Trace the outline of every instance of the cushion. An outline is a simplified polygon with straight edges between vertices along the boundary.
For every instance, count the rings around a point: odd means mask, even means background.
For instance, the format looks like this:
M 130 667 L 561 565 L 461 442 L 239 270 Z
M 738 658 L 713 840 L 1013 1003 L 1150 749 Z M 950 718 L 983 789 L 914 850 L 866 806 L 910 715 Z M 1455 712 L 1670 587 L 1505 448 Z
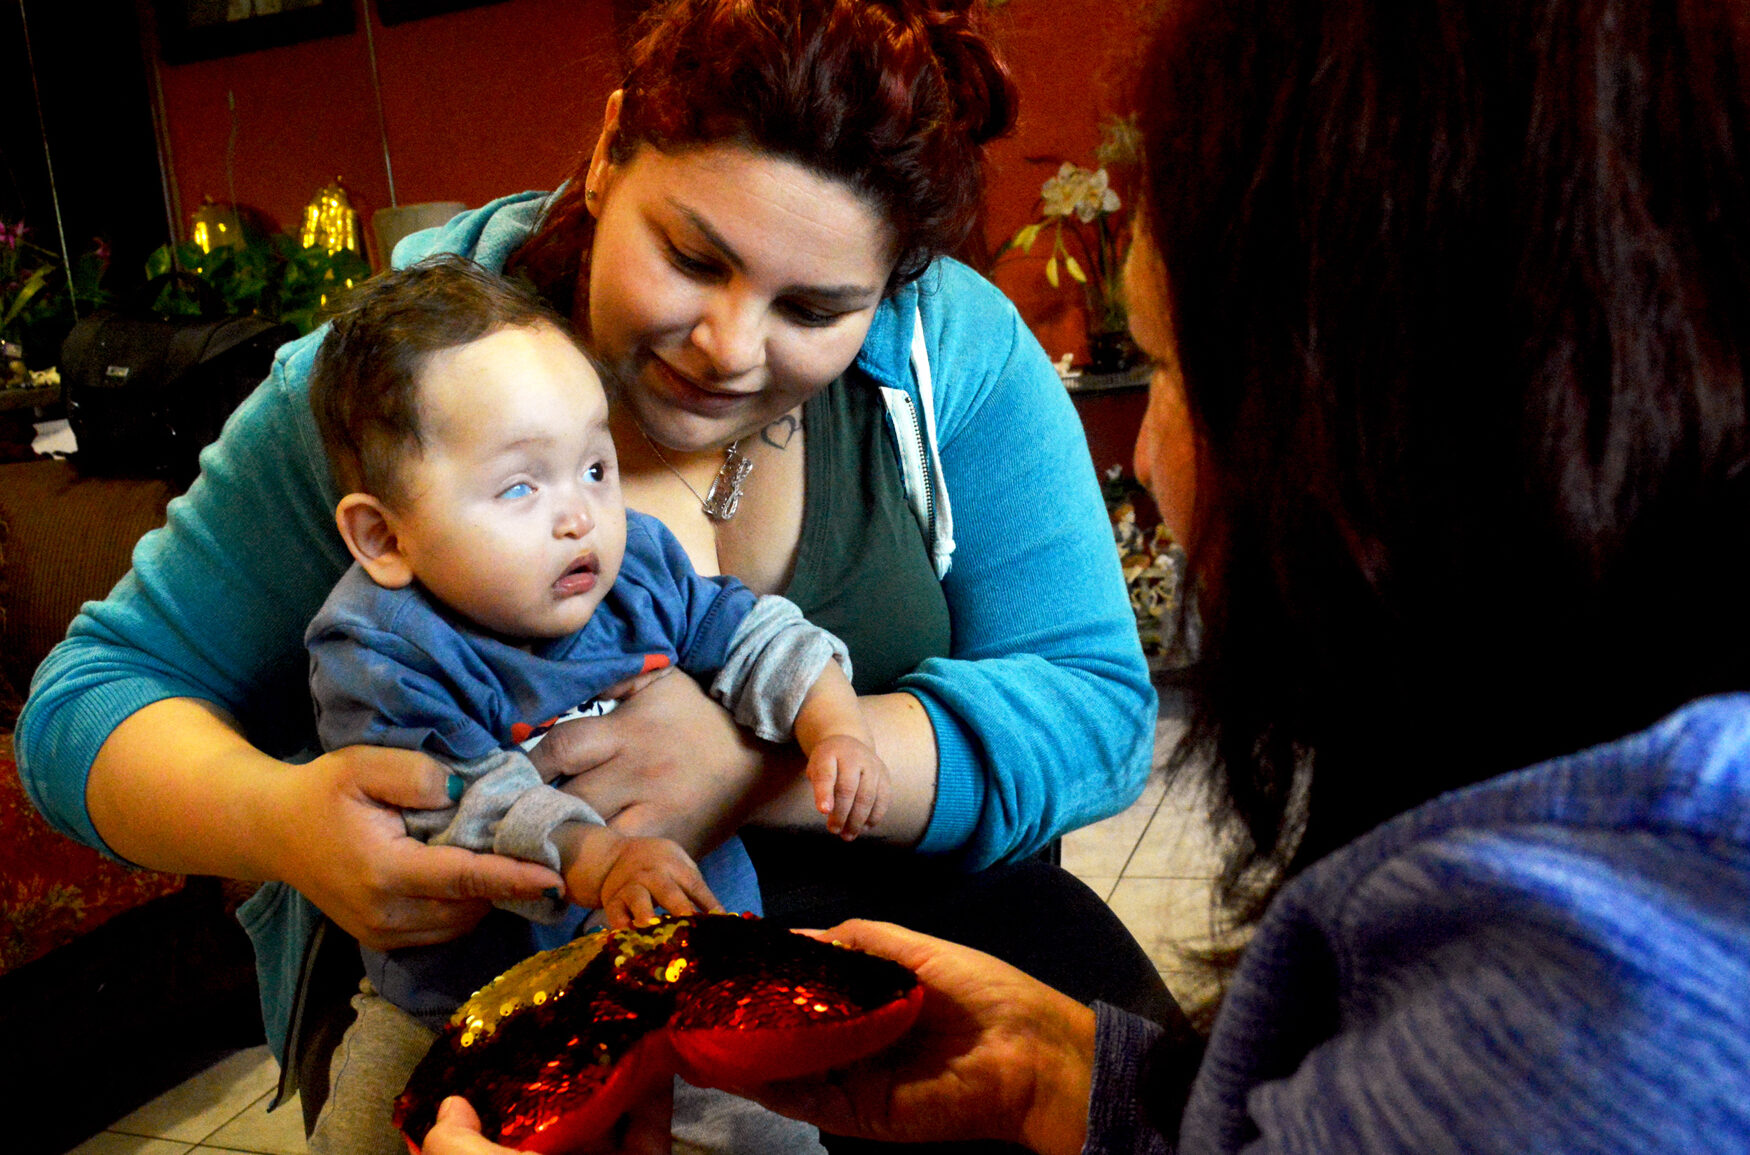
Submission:
M 155 479 L 84 477 L 66 461 L 44 459 L 30 462 L 0 464 L 0 710 L 8 687 L 14 696 L 27 691 L 31 675 L 44 656 L 60 640 L 84 601 L 102 598 L 129 568 L 133 547 L 145 532 L 163 523 L 167 505 L 177 491 L 170 483 Z M 10 725 L 10 719 L 0 715 L 0 724 Z
M 395 1121 L 414 1144 L 423 1140 L 445 1095 L 464 1094 L 479 1112 L 486 1135 L 521 1150 L 557 1155 L 600 1141 L 630 1105 L 677 1074 L 699 1087 L 748 1086 L 817 1073 L 855 1061 L 894 1042 L 910 1028 L 922 1005 L 923 991 L 912 972 L 897 963 L 786 931 L 750 915 L 669 916 L 634 928 L 596 932 L 521 962 L 463 1003 L 413 1074 L 395 1106 Z

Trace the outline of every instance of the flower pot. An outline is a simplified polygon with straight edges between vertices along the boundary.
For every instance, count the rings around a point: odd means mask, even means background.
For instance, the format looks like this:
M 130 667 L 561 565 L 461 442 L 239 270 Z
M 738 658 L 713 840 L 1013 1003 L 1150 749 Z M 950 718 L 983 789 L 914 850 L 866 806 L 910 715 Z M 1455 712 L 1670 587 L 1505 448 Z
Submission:
M 1127 330 L 1093 332 L 1089 336 L 1090 371 L 1096 374 L 1108 374 L 1122 372 L 1140 361 L 1139 351 Z

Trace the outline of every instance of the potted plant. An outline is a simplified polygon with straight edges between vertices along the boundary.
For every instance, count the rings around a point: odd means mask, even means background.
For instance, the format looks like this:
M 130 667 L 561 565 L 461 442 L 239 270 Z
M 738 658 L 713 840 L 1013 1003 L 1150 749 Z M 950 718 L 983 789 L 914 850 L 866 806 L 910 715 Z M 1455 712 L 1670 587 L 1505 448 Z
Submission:
M 1055 290 L 1066 276 L 1080 287 L 1088 335 L 1091 369 L 1097 373 L 1115 373 L 1135 364 L 1140 357 L 1127 331 L 1127 311 L 1122 293 L 1121 272 L 1131 237 L 1122 199 L 1113 184 L 1112 172 L 1126 172 L 1138 159 L 1140 137 L 1133 118 L 1113 116 L 1105 120 L 1093 170 L 1066 161 L 1042 184 L 1038 219 L 1022 227 L 1000 250 L 998 256 L 1014 251 L 1030 254 L 1042 235 L 1049 232 L 1052 244 L 1043 270 L 1047 281 Z
M 159 248 L 148 259 L 145 272 L 153 279 L 179 268 L 200 278 L 214 290 L 230 315 L 253 314 L 294 324 L 302 334 L 318 326 L 337 298 L 370 274 L 369 264 L 357 253 L 346 249 L 330 252 L 322 246 L 306 246 L 289 234 L 268 234 L 247 230 L 241 243 L 214 245 L 209 252 L 193 241 Z M 167 316 L 199 316 L 203 303 L 183 285 L 172 280 L 162 291 L 152 307 Z
M 0 348 L 0 387 L 35 387 L 39 373 L 54 365 L 62 340 L 75 322 L 75 310 L 85 313 L 106 303 L 109 295 L 100 282 L 108 268 L 109 248 L 100 240 L 73 261 L 71 276 L 66 275 L 58 255 L 28 239 L 31 230 L 25 223 L 0 221 Z

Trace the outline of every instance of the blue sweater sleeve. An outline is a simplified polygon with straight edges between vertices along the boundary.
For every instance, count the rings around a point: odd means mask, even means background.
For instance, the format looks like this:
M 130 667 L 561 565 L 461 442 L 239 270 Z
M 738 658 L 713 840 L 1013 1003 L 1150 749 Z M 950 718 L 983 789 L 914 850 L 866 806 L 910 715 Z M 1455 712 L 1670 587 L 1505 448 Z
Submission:
M 270 754 L 285 757 L 315 745 L 302 631 L 350 560 L 331 519 L 335 497 L 303 385 L 320 331 L 281 348 L 268 378 L 229 420 L 219 441 L 202 453 L 202 473 L 187 493 L 170 504 L 166 526 L 145 536 L 135 549 L 132 569 L 105 601 L 88 603 L 37 672 L 15 734 L 21 776 L 33 801 L 59 831 L 107 851 L 85 809 L 85 786 L 93 758 L 117 725 L 142 707 L 165 698 L 193 698 L 220 705 L 241 723 L 252 742 Z
M 939 756 L 937 799 L 921 849 L 962 852 L 971 867 L 1028 855 L 1063 833 L 1120 811 L 1139 795 L 1150 768 L 1156 702 L 1083 428 L 1050 361 L 1012 306 L 994 286 L 964 266 L 944 259 L 898 302 L 903 332 L 872 333 L 872 340 L 909 344 L 909 297 L 919 301 L 934 377 L 941 456 L 954 516 L 956 548 L 944 586 L 952 622 L 952 655 L 927 661 L 899 684 L 920 698 L 933 721 Z
M 1250 1119 L 1271 1151 L 1425 1152 L 1431 1150 L 1674 1152 L 1740 1147 L 1750 1125 L 1750 1055 L 1745 996 L 1750 987 L 1742 918 L 1720 918 L 1713 901 L 1746 909 L 1745 871 L 1703 849 L 1610 833 L 1549 831 L 1453 838 L 1393 863 L 1351 894 L 1335 961 L 1350 977 L 1336 1033 L 1311 1043 L 1294 1064 L 1262 1038 L 1250 1049 L 1258 1081 L 1245 1097 Z M 1240 1001 L 1230 1030 L 1248 1023 L 1249 1000 Z M 1318 1001 L 1295 1004 L 1322 1018 Z M 1283 975 L 1283 990 L 1307 980 Z
M 1750 781 L 1744 701 L 1700 704 L 1653 732 L 1437 798 L 1315 865 L 1283 890 L 1252 939 L 1224 1000 L 1183 1125 L 1185 1149 L 1291 1152 L 1580 1151 L 1671 1152 L 1741 1150 L 1750 1128 L 1750 985 Z

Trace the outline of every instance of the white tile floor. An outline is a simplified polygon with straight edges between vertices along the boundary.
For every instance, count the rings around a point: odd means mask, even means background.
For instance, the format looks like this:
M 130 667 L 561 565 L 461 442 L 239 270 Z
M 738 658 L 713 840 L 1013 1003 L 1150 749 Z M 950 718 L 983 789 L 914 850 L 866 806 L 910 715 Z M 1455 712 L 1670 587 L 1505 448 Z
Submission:
M 187 1155 L 191 1152 L 249 1152 L 261 1155 L 306 1155 L 301 1109 L 295 1098 L 269 1114 L 267 1110 L 278 1078 L 278 1067 L 265 1046 L 235 1053 L 115 1123 L 75 1149 L 71 1155 Z
M 1213 853 L 1196 800 L 1180 789 L 1169 793 L 1158 768 L 1139 800 L 1128 810 L 1063 838 L 1063 865 L 1104 897 L 1146 950 L 1175 994 L 1183 1000 L 1195 994 L 1195 982 L 1174 946 L 1209 939 L 1209 884 L 1214 871 Z M 234 1054 L 123 1119 L 73 1150 L 69 1155 L 190 1155 L 194 1153 L 246 1152 L 261 1155 L 307 1155 L 297 1099 L 267 1113 L 278 1071 L 265 1046 Z M 1164 718 L 1157 730 L 1157 764 L 1178 734 L 1176 724 Z

